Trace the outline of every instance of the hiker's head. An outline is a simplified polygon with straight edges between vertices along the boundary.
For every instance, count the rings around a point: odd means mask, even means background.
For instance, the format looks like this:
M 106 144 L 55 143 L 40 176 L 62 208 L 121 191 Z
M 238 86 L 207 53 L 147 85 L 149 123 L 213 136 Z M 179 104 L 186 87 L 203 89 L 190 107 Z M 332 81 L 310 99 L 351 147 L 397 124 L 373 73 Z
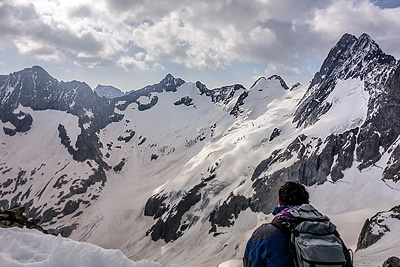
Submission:
M 306 189 L 304 185 L 301 184 L 297 181 L 288 181 L 282 186 L 280 188 L 278 192 L 279 199 L 280 205 L 296 205 L 309 204 L 309 194 Z

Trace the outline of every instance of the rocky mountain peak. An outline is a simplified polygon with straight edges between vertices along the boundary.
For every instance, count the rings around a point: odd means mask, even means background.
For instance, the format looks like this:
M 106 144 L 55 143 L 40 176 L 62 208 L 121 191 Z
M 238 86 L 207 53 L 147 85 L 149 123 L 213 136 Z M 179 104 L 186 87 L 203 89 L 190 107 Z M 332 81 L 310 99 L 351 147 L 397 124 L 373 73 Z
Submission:
M 161 80 L 160 83 L 161 84 L 166 87 L 166 91 L 169 91 L 171 88 L 173 92 L 174 90 L 175 92 L 176 88 L 185 83 L 185 81 L 179 78 L 175 78 L 173 75 L 169 74 L 167 74 L 164 79 Z M 172 88 L 176 87 L 175 88 L 175 89 Z
M 113 86 L 109 85 L 99 85 L 101 84 L 97 85 L 94 91 L 99 97 L 105 97 L 109 99 L 110 99 L 123 96 L 125 93 L 123 92 L 119 89 Z
M 48 75 L 46 76 L 51 77 L 46 70 L 39 66 L 35 65 L 36 66 L 32 66 L 32 68 L 28 69 L 30 68 L 25 69 L 25 71 L 29 71 L 30 70 L 35 73 L 43 75 Z
M 329 109 L 325 100 L 333 90 L 339 80 L 358 79 L 364 80 L 368 91 L 373 95 L 375 90 L 385 85 L 388 81 L 388 76 L 384 73 L 392 73 L 396 68 L 397 62 L 393 56 L 386 55 L 370 37 L 368 34 L 363 34 L 358 38 L 346 33 L 330 51 L 319 71 L 315 75 L 295 115 L 294 122 L 298 121 L 298 126 L 305 124 L 305 126 L 315 123 L 321 115 L 326 113 Z
M 368 34 L 364 33 L 358 38 L 356 45 L 358 45 L 363 48 L 369 50 L 378 50 L 380 49 L 376 42 L 368 35 Z
M 259 77 L 253 84 L 250 88 L 251 89 L 252 89 L 262 80 L 266 80 L 266 78 L 264 77 Z
M 282 76 L 277 75 L 273 75 L 269 77 L 268 80 L 272 80 L 274 79 L 279 81 L 282 87 L 286 90 L 290 89 L 289 88 L 286 83 L 281 77 Z

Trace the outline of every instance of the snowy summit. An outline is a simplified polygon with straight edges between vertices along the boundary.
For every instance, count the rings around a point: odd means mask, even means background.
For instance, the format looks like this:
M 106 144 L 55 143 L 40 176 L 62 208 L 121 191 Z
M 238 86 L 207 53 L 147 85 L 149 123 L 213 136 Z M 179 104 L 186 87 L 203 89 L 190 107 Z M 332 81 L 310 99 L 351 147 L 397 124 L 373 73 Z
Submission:
M 0 208 L 4 210 L 22 204 L 29 218 L 38 219 L 41 226 L 51 232 L 71 239 L 42 235 L 31 230 L 21 229 L 1 230 L 2 239 L 10 240 L 2 245 L 1 257 L 8 264 L 34 264 L 42 260 L 50 264 L 61 259 L 55 246 L 69 249 L 71 265 L 87 264 L 79 257 L 86 249 L 96 251 L 88 259 L 88 266 L 118 262 L 123 266 L 169 266 L 176 264 L 183 266 L 240 266 L 246 242 L 255 228 L 272 219 L 271 213 L 277 204 L 277 188 L 288 180 L 297 180 L 306 186 L 311 196 L 311 203 L 336 224 L 346 244 L 355 251 L 355 266 L 379 266 L 390 256 L 395 256 L 400 240 L 397 236 L 399 225 L 400 128 L 398 107 L 400 99 L 400 62 L 386 53 L 366 34 L 357 37 L 346 33 L 330 51 L 309 85 L 289 84 L 280 76 L 261 77 L 249 88 L 234 83 L 213 89 L 199 81 L 188 82 L 169 74 L 159 82 L 125 94 L 104 97 L 93 91 L 86 83 L 77 81 L 61 82 L 39 66 L 0 76 Z M 103 250 L 93 245 L 113 250 Z

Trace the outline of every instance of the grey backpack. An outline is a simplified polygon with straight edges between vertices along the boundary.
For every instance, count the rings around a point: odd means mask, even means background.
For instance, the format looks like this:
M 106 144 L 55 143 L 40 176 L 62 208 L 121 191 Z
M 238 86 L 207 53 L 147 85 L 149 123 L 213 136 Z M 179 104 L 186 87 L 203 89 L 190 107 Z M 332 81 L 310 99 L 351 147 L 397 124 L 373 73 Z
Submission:
M 290 224 L 286 221 L 278 220 L 272 223 L 276 227 L 286 232 L 290 232 L 290 241 L 291 239 L 290 250 L 296 267 L 310 267 L 329 266 L 333 267 L 338 266 L 352 266 L 348 251 L 336 230 L 336 226 L 330 222 L 329 218 L 320 214 L 314 207 L 308 204 L 303 204 L 299 209 L 290 213 L 301 223 Z

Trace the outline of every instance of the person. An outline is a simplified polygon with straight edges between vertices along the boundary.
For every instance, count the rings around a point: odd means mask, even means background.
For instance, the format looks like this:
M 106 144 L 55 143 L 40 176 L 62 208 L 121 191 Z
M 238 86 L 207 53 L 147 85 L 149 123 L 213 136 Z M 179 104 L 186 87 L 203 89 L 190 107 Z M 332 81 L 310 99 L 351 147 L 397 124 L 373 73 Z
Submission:
M 257 228 L 252 235 L 247 244 L 243 260 L 244 267 L 259 267 L 263 266 L 284 267 L 288 267 L 295 266 L 290 250 L 290 233 L 279 229 L 274 222 L 278 220 L 281 221 L 285 221 L 292 225 L 300 222 L 290 213 L 299 209 L 302 204 L 309 204 L 309 194 L 304 185 L 296 181 L 290 181 L 281 186 L 278 192 L 278 200 L 279 206 L 274 209 L 273 214 L 275 216 L 272 223 L 266 223 Z M 350 257 L 348 250 L 345 254 L 346 259 Z M 320 213 L 315 210 L 315 212 Z

